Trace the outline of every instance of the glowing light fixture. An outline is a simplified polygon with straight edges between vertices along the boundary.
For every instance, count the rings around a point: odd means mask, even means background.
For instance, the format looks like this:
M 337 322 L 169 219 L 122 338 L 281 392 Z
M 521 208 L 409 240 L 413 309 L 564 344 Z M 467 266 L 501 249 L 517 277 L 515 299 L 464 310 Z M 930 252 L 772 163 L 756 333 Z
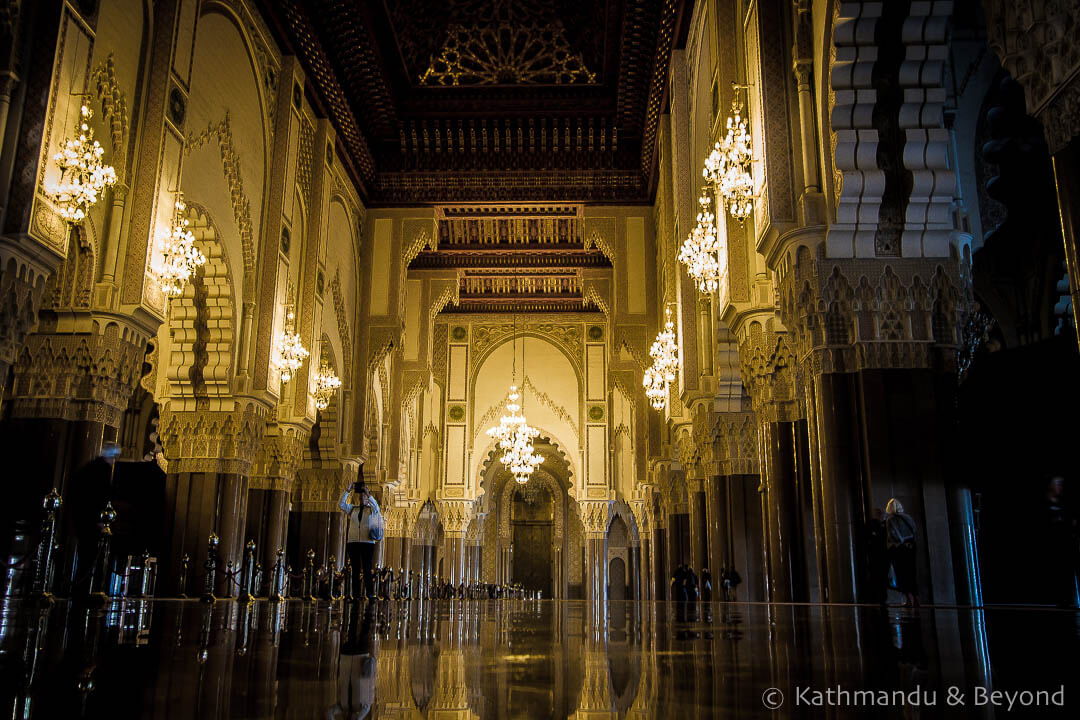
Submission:
M 652 366 L 645 371 L 643 382 L 647 396 L 654 408 L 659 410 L 666 407 L 669 384 L 675 380 L 679 367 L 679 349 L 676 339 L 669 305 L 665 310 L 666 319 L 664 329 L 659 333 L 650 350 L 650 355 L 653 360 Z
M 326 410 L 334 394 L 342 385 L 341 380 L 329 365 L 325 357 L 322 357 L 320 364 L 320 369 L 315 379 L 315 389 L 313 394 L 317 410 Z
M 679 259 L 686 267 L 688 273 L 703 293 L 710 293 L 716 291 L 719 282 L 720 272 L 718 253 L 721 249 L 713 212 L 711 208 L 712 202 L 707 192 L 698 199 L 700 208 L 697 217 L 697 225 L 684 242 L 680 250 Z
M 66 221 L 73 224 L 81 223 L 106 188 L 115 184 L 117 178 L 114 168 L 102 162 L 104 150 L 94 138 L 89 122 L 92 116 L 90 108 L 84 104 L 81 108 L 75 136 L 64 141 L 62 150 L 53 156 L 61 174 L 58 182 L 49 184 L 46 188 L 47 195 L 55 205 L 60 216 Z
M 286 326 L 279 336 L 277 345 L 278 357 L 275 363 L 281 373 L 281 381 L 287 384 L 309 355 L 308 351 L 303 345 L 300 336 L 294 330 L 295 316 L 290 306 L 286 311 Z
M 151 272 L 158 282 L 166 298 L 174 298 L 181 295 L 187 282 L 197 269 L 206 262 L 206 257 L 195 245 L 195 238 L 188 228 L 189 223 L 184 212 L 186 208 L 181 196 L 175 202 L 172 229 L 168 232 L 163 232 L 159 238 L 160 257 L 152 263 Z
M 516 315 L 515 317 L 514 343 L 512 371 L 512 382 L 507 397 L 506 412 L 500 419 L 499 425 L 489 428 L 486 432 L 488 436 L 497 440 L 497 445 L 503 452 L 500 460 L 511 473 L 519 484 L 527 483 L 533 472 L 543 461 L 543 457 L 535 452 L 533 441 L 539 434 L 539 430 L 529 426 L 522 411 L 521 397 L 516 384 Z M 524 374 L 524 340 L 523 342 L 523 376 Z

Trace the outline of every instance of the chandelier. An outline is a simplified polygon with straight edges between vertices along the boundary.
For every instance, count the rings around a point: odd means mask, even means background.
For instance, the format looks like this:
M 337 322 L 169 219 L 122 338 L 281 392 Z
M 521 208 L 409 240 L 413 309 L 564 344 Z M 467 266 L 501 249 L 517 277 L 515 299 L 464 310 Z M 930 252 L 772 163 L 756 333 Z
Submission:
M 699 210 L 696 227 L 688 236 L 681 247 L 678 259 L 687 267 L 687 271 L 702 293 L 713 293 L 718 288 L 720 273 L 720 266 L 717 256 L 720 246 L 714 215 L 711 208 L 711 200 L 707 191 L 699 199 Z
M 286 326 L 279 336 L 277 345 L 278 357 L 275 363 L 281 373 L 281 379 L 283 383 L 288 383 L 310 353 L 303 346 L 300 335 L 295 332 L 294 328 L 295 316 L 293 311 L 290 307 L 286 312 Z
M 543 457 L 535 452 L 533 441 L 539 434 L 539 430 L 528 425 L 519 402 L 521 398 L 516 383 L 511 385 L 507 396 L 506 411 L 499 423 L 486 431 L 488 436 L 497 440 L 497 446 L 504 452 L 499 461 L 511 472 L 518 483 L 525 484 L 535 470 L 543 461 Z M 514 342 L 512 368 L 512 383 L 516 375 L 516 316 L 515 314 Z M 525 367 L 524 352 L 525 348 L 523 339 L 522 357 L 523 361 L 523 377 Z
M 725 136 L 721 142 L 717 143 L 706 164 L 703 174 L 707 181 L 715 185 L 726 205 L 729 214 L 741 223 L 752 213 L 754 188 L 751 170 L 752 152 L 752 140 L 747 121 L 742 112 L 743 108 L 738 91 L 748 86 L 733 84 L 734 96 L 732 104 L 732 115 L 727 119 Z M 712 160 L 715 153 L 721 157 L 717 160 Z
M 186 207 L 181 198 L 177 198 L 174 208 L 174 217 L 171 231 L 162 233 L 159 239 L 160 245 L 160 258 L 153 263 L 151 270 L 167 299 L 180 296 L 187 282 L 198 267 L 206 263 L 206 257 L 195 245 L 195 238 L 188 228 L 189 222 L 184 213 Z
M 654 408 L 660 410 L 666 406 L 668 390 L 668 386 L 675 380 L 679 367 L 679 350 L 674 331 L 674 324 L 671 318 L 670 306 L 665 311 L 665 325 L 663 330 L 659 333 L 650 350 L 650 356 L 653 360 L 652 366 L 645 371 L 643 382 L 647 396 Z
M 117 180 L 114 168 L 102 162 L 103 148 L 94 138 L 89 122 L 92 116 L 91 108 L 82 104 L 75 137 L 66 139 L 60 152 L 56 153 L 53 158 L 60 170 L 59 182 L 49 184 L 45 190 L 49 198 L 56 206 L 58 212 L 65 221 L 73 224 L 81 222 L 106 188 L 112 186 Z
M 342 385 L 342 381 L 329 365 L 325 357 L 322 357 L 320 364 L 320 369 L 315 379 L 315 388 L 313 394 L 316 408 L 321 411 L 327 409 L 334 394 Z

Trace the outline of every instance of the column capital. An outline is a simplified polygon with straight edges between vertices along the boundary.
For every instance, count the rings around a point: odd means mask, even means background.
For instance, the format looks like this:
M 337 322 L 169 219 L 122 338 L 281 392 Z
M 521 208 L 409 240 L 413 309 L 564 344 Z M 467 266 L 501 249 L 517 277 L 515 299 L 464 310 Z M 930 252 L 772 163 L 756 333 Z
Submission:
M 819 375 L 877 369 L 929 369 L 955 373 L 963 321 L 973 301 L 966 261 L 950 258 L 827 259 L 819 254 L 794 249 L 785 257 L 780 278 L 780 314 L 789 329 L 788 352 L 809 375 L 808 379 Z
M 473 501 L 469 500 L 437 500 L 439 519 L 442 524 L 444 532 L 448 537 L 464 537 L 465 532 L 472 517 Z
M 298 470 L 304 457 L 304 451 L 308 438 L 308 432 L 301 427 L 276 423 L 268 423 L 262 440 L 252 466 L 252 472 L 249 484 L 249 489 L 266 489 L 292 491 Z
M 14 380 L 12 388 L 12 417 L 97 421 L 117 428 L 131 395 L 142 374 L 142 368 L 149 332 L 123 317 L 86 311 L 49 311 L 41 314 L 38 332 L 27 336 L 14 368 Z
M 605 537 L 611 510 L 611 501 L 580 501 L 581 516 L 587 538 Z
M 159 432 L 167 464 L 167 471 L 171 473 L 194 472 L 207 472 L 249 475 L 265 432 L 267 420 L 266 408 L 254 403 L 228 410 L 207 411 L 199 410 L 173 410 L 167 402 L 160 412 Z

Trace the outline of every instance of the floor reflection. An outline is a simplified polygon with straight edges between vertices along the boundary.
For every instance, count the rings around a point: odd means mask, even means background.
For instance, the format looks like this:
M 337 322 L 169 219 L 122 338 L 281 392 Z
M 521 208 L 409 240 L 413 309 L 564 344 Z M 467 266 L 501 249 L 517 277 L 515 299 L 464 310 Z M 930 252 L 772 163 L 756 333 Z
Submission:
M 485 601 L 387 602 L 350 608 L 292 601 L 288 604 L 127 600 L 94 610 L 59 602 L 43 608 L 8 600 L 0 616 L 1 713 L 18 718 L 91 717 L 222 718 L 540 718 L 595 717 L 673 718 L 696 717 L 1075 717 L 1080 700 L 1080 634 L 1075 613 L 1043 610 L 913 610 L 840 606 L 697 605 L 613 603 L 600 615 L 578 602 Z M 1044 691 L 1046 702 L 1035 708 L 1014 694 L 1011 713 L 1005 705 L 1011 692 Z M 978 703 L 977 688 L 1002 692 L 1001 704 Z M 852 695 L 856 690 L 874 690 L 873 697 Z M 949 702 L 954 687 L 964 703 Z

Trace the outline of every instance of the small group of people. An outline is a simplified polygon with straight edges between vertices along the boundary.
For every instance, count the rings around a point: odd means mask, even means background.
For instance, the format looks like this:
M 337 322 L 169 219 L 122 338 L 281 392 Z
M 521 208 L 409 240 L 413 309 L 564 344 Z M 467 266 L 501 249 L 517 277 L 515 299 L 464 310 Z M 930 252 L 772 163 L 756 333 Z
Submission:
M 676 569 L 671 580 L 671 596 L 673 600 L 686 602 L 700 600 L 706 602 L 711 602 L 715 599 L 721 599 L 728 602 L 734 601 L 736 597 L 735 590 L 742 580 L 740 574 L 733 568 L 722 567 L 719 574 L 720 588 L 722 592 L 722 598 L 715 598 L 712 574 L 708 568 L 702 568 L 700 578 L 688 564 L 681 564 Z
M 887 602 L 889 589 L 902 593 L 906 605 L 918 606 L 919 600 L 916 570 L 916 524 L 913 518 L 905 512 L 899 500 L 892 498 L 887 502 L 884 518 L 880 509 L 875 509 L 867 526 L 866 547 L 870 576 L 870 599 L 880 603 Z
M 362 480 L 345 489 L 338 506 L 346 516 L 346 553 L 351 566 L 354 597 L 372 600 L 379 598 L 409 599 L 417 595 L 424 597 L 441 599 L 460 598 L 526 598 L 531 595 L 521 584 L 463 583 L 455 584 L 442 578 L 433 578 L 401 569 L 395 574 L 392 568 L 374 565 L 376 544 L 383 539 L 384 523 L 379 505 Z

